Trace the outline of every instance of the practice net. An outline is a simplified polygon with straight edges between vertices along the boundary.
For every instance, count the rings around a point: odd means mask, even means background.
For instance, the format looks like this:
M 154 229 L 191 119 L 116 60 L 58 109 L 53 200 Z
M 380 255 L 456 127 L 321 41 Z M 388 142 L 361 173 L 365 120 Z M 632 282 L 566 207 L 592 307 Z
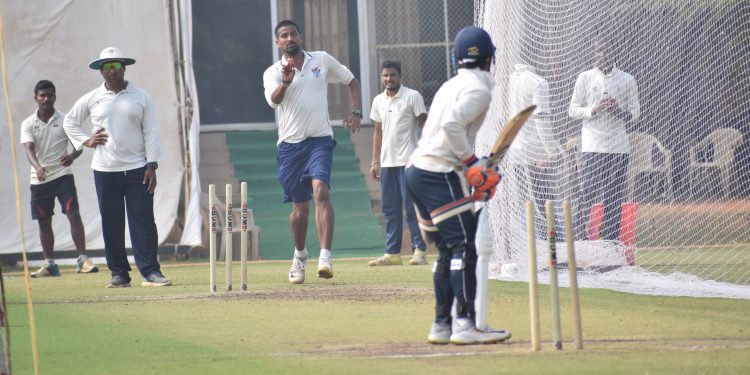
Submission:
M 486 122 L 477 139 L 477 155 L 486 154 L 504 121 L 531 101 L 539 108 L 524 129 L 500 167 L 504 176 L 496 196 L 488 205 L 495 248 L 491 268 L 495 278 L 527 280 L 527 235 L 524 204 L 530 199 L 537 204 L 535 226 L 540 280 L 547 281 L 549 265 L 543 202 L 547 199 L 555 201 L 558 238 L 563 236 L 561 200 L 571 200 L 581 285 L 650 294 L 750 298 L 750 37 L 750 1 L 706 0 L 476 0 L 475 23 L 490 32 L 498 50 L 492 72 L 497 84 Z M 615 62 L 611 75 L 584 71 L 594 70 L 594 50 L 604 50 Z M 610 109 L 590 114 L 593 106 L 610 97 L 618 102 Z M 564 264 L 564 244 L 556 246 Z M 611 120 L 631 116 L 630 122 Z

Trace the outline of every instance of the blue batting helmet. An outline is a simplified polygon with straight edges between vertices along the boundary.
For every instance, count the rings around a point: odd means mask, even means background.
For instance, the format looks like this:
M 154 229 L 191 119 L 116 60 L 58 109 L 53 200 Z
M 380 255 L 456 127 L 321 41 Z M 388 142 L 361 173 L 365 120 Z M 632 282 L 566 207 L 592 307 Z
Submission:
M 460 30 L 455 37 L 453 47 L 456 60 L 461 63 L 470 62 L 476 62 L 480 59 L 494 56 L 495 49 L 490 36 L 486 31 L 478 27 L 470 26 Z

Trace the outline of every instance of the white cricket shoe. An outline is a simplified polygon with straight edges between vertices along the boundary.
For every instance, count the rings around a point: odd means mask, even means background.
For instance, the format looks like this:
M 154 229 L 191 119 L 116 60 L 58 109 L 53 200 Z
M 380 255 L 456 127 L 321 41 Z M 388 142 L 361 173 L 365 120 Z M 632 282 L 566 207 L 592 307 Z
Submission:
M 450 338 L 450 343 L 458 345 L 485 344 L 497 343 L 506 340 L 510 337 L 510 333 L 504 330 L 484 331 L 477 330 L 472 320 L 465 318 L 454 319 L 454 321 Z
M 508 330 L 494 328 L 488 325 L 483 330 L 479 330 L 486 333 L 495 333 L 500 334 L 504 336 L 502 340 L 500 341 L 504 341 L 510 339 L 512 335 L 512 332 Z
M 321 278 L 329 279 L 333 277 L 333 268 L 332 261 L 331 257 L 327 256 L 320 256 L 318 263 L 318 277 Z
M 413 255 L 409 261 L 410 266 L 411 265 L 424 265 L 428 264 L 425 254 L 424 250 L 415 249 Z
M 376 259 L 369 261 L 368 264 L 370 266 L 382 266 L 401 265 L 403 264 L 402 260 L 399 254 L 387 254 L 387 253 L 382 256 Z
M 293 256 L 292 264 L 291 268 L 289 272 L 289 282 L 292 284 L 300 284 L 304 283 L 305 277 L 305 269 L 307 258 L 306 254 L 304 258 L 300 258 L 296 256 Z
M 451 328 L 450 324 L 443 325 L 433 322 L 427 339 L 429 343 L 434 344 L 447 344 L 450 342 L 451 334 Z

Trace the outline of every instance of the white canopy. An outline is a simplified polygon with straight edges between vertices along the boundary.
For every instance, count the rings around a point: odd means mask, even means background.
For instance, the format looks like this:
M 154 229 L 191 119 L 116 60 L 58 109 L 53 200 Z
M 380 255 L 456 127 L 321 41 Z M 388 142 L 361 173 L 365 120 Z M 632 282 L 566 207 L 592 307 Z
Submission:
M 127 68 L 126 79 L 147 91 L 155 101 L 160 123 L 162 158 L 157 174 L 158 182 L 155 198 L 155 217 L 161 243 L 176 223 L 183 186 L 186 165 L 192 165 L 192 185 L 186 218 L 178 218 L 185 223 L 182 244 L 200 244 L 199 181 L 197 171 L 198 142 L 197 103 L 192 75 L 189 0 L 175 1 L 131 0 L 127 1 L 73 0 L 38 0 L 32 1 L 0 0 L 5 68 L 2 75 L 3 88 L 0 92 L 0 204 L 5 213 L 0 216 L 0 254 L 21 252 L 16 206 L 20 204 L 27 252 L 41 252 L 37 223 L 31 219 L 29 180 L 30 169 L 23 145 L 19 143 L 21 121 L 36 111 L 33 88 L 38 80 L 45 79 L 53 81 L 57 89 L 56 109 L 65 113 L 78 98 L 102 83 L 101 75 L 88 67 L 88 63 L 97 58 L 103 47 L 116 46 L 137 62 Z M 73 165 L 81 213 L 86 231 L 87 249 L 103 249 L 103 242 L 97 200 L 90 164 L 92 153 L 88 148 Z M 56 203 L 53 227 L 55 234 L 55 250 L 74 249 L 67 220 Z M 183 162 L 183 150 L 181 129 L 186 128 L 184 137 L 193 154 L 185 154 L 185 160 L 193 159 L 192 163 Z M 195 108 L 196 121 L 192 121 L 184 105 L 187 95 Z M 13 178 L 12 149 L 10 141 L 14 143 L 18 176 L 17 186 Z M 20 199 L 16 198 L 16 187 L 20 188 Z M 181 58 L 185 64 L 177 66 Z M 181 16 L 180 8 L 187 10 Z M 8 124 L 12 120 L 12 133 Z

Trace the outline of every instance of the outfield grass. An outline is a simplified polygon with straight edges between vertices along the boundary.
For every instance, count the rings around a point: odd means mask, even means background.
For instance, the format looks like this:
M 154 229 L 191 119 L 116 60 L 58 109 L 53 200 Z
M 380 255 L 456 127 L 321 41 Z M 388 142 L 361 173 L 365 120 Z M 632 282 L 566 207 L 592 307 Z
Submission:
M 162 270 L 176 282 L 174 287 L 151 288 L 105 289 L 109 274 L 78 275 L 66 268 L 61 278 L 32 280 L 42 374 L 457 374 L 750 374 L 750 301 L 740 300 L 642 296 L 595 289 L 581 290 L 585 350 L 573 350 L 568 290 L 561 290 L 564 350 L 560 352 L 552 350 L 549 299 L 546 285 L 541 290 L 543 350 L 536 353 L 529 352 L 528 290 L 525 283 L 493 281 L 490 286 L 490 323 L 514 331 L 509 343 L 481 346 L 434 346 L 424 343 L 434 311 L 429 266 L 368 268 L 363 260 L 338 260 L 335 265 L 335 278 L 326 281 L 311 277 L 304 285 L 291 286 L 286 282 L 287 262 L 254 262 L 250 264 L 250 291 L 208 295 L 208 263 L 167 263 Z M 6 295 L 11 325 L 12 355 L 15 374 L 32 374 L 32 361 L 22 273 L 6 273 Z M 223 282 L 222 266 L 217 279 Z M 237 265 L 234 280 L 239 278 Z
M 750 285 L 750 245 L 746 243 L 731 245 L 703 246 L 685 246 L 650 248 L 637 248 L 636 265 L 651 271 L 663 273 L 680 272 L 698 276 L 704 279 L 743 285 Z

